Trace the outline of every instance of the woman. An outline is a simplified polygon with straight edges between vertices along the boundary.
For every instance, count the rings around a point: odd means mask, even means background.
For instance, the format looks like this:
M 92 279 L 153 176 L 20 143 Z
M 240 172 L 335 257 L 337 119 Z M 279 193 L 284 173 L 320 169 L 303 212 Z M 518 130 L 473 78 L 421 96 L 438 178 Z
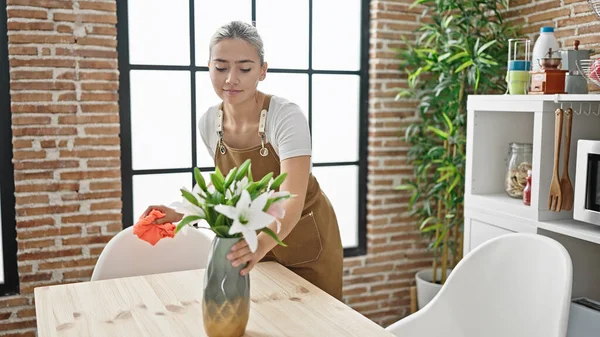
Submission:
M 249 263 L 240 273 L 246 274 L 260 261 L 276 261 L 280 263 L 338 299 L 342 297 L 342 273 L 343 251 L 335 212 L 311 171 L 311 142 L 307 120 L 298 106 L 282 97 L 267 95 L 257 90 L 258 83 L 266 78 L 267 64 L 264 60 L 263 42 L 254 26 L 236 20 L 221 27 L 213 36 L 210 43 L 209 73 L 215 91 L 223 103 L 211 107 L 200 119 L 199 128 L 202 139 L 220 172 L 226 172 L 240 165 L 247 159 L 251 159 L 253 177 L 261 177 L 270 172 L 276 176 L 285 171 L 288 175 L 281 188 L 297 196 L 286 201 L 285 207 L 286 213 L 278 235 L 288 247 L 281 247 L 269 236 L 261 232 L 258 236 L 258 250 L 252 254 L 244 239 L 234 246 L 228 257 L 234 266 Z M 164 206 L 149 206 L 167 214 L 156 223 L 181 221 L 182 215 Z M 275 223 L 271 227 L 275 231 Z

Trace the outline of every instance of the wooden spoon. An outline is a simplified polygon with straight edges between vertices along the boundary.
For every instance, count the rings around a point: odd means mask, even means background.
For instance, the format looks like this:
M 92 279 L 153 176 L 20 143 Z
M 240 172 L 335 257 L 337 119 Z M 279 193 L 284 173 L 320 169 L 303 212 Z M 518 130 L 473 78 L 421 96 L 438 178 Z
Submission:
M 559 166 L 560 148 L 562 133 L 563 115 L 564 111 L 560 108 L 555 111 L 556 116 L 555 121 L 555 133 L 554 156 L 554 161 L 553 174 L 551 183 L 550 188 L 548 202 L 548 208 L 552 211 L 558 212 L 561 210 L 562 198 L 561 188 L 559 180 Z
M 572 210 L 573 206 L 573 202 L 574 192 L 572 184 L 569 177 L 568 169 L 570 148 L 573 111 L 570 107 L 565 112 L 566 121 L 565 130 L 565 137 L 563 169 L 562 174 L 560 180 L 560 185 L 562 197 L 562 204 L 561 208 L 568 211 Z

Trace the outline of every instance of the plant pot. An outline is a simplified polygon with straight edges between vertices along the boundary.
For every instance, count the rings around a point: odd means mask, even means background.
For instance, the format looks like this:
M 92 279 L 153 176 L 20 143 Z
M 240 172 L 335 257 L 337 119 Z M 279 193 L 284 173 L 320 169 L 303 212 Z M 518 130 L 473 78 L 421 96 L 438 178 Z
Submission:
M 245 266 L 232 267 L 231 261 L 227 260 L 226 255 L 231 252 L 231 247 L 240 239 L 215 237 L 212 242 L 208 265 L 205 272 L 203 298 L 202 302 L 204 327 L 206 334 L 210 337 L 238 337 L 244 334 L 248 322 L 250 305 L 249 296 L 249 275 L 241 276 L 240 272 Z
M 441 268 L 437 269 L 436 279 L 436 283 L 433 282 L 433 268 L 418 271 L 415 276 L 416 281 L 417 293 L 417 302 L 419 310 L 429 303 L 437 294 L 442 287 L 440 282 L 441 278 Z M 452 269 L 447 269 L 447 275 L 448 277 Z

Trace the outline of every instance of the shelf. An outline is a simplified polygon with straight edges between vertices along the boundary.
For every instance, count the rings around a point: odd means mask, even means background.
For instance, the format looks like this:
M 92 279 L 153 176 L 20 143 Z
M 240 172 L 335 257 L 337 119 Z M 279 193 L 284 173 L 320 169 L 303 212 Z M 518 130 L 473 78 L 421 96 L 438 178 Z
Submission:
M 567 220 L 560 220 L 539 222 L 538 228 L 576 238 L 598 244 L 600 244 L 600 226 L 590 224 L 571 219 Z
M 488 210 L 494 213 L 502 213 L 526 219 L 531 221 L 535 221 L 535 210 L 528 206 L 524 205 L 522 199 L 512 198 L 505 193 L 498 193 L 496 194 L 472 195 L 465 195 L 465 204 L 470 207 L 474 207 L 483 210 Z
M 513 231 L 521 232 L 526 231 L 529 226 L 533 227 L 598 244 L 600 244 L 600 226 L 589 224 L 572 219 L 544 221 L 538 221 L 533 218 L 535 212 L 528 206 L 524 205 L 520 199 L 510 198 L 506 194 L 498 193 L 500 194 L 478 195 L 469 195 L 465 196 L 466 200 L 465 214 L 472 216 L 479 220 L 491 222 L 500 227 Z M 499 222 L 491 221 L 492 218 L 500 220 Z M 485 219 L 480 218 L 484 215 Z
M 600 94 L 556 94 L 554 95 L 469 95 L 469 101 L 478 102 L 484 101 L 487 102 L 494 101 L 498 102 L 517 101 L 532 101 L 541 102 L 545 101 L 550 102 L 600 102 Z

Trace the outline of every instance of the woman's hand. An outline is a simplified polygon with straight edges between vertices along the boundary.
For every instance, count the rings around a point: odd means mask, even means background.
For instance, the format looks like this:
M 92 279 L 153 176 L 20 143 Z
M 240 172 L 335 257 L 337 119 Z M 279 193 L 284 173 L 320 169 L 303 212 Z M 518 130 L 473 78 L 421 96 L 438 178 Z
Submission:
M 178 213 L 174 210 L 166 206 L 162 205 L 153 205 L 148 207 L 142 216 L 146 216 L 154 209 L 159 211 L 165 214 L 165 216 L 159 219 L 157 219 L 152 223 L 157 224 L 172 223 L 179 222 L 183 218 L 183 214 Z
M 249 263 L 245 268 L 241 270 L 240 274 L 243 276 L 247 275 L 250 271 L 266 254 L 266 252 L 264 252 L 259 248 L 253 253 L 251 252 L 249 247 L 246 241 L 243 238 L 241 241 L 233 245 L 231 251 L 227 256 L 227 259 L 231 261 L 233 267 L 236 267 L 245 263 Z

